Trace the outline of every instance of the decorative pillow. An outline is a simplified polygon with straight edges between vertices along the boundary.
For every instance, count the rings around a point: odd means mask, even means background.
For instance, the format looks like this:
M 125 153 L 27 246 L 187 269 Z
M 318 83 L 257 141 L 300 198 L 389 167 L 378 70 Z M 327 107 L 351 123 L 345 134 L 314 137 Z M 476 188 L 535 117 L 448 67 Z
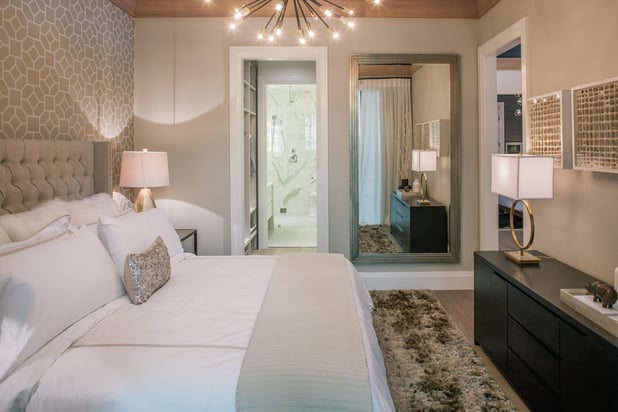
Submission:
M 66 202 L 71 217 L 72 225 L 79 227 L 89 224 L 97 223 L 100 216 L 110 216 L 114 217 L 120 215 L 120 210 L 117 203 L 113 200 L 112 196 L 106 193 L 98 193 L 83 199 Z
M 62 216 L 70 214 L 65 201 L 57 200 L 53 200 L 42 203 L 29 211 L 13 214 L 0 215 L 0 224 L 4 227 L 13 242 L 27 239 L 39 231 L 51 222 Z
M 171 268 L 170 259 L 166 245 L 159 235 L 156 239 L 145 252 L 140 254 L 132 253 L 127 255 L 124 271 L 123 282 L 128 295 L 134 304 L 141 304 L 147 301 L 151 295 L 165 284 L 169 280 L 171 273 Z
M 34 246 L 69 234 L 69 230 L 71 219 L 69 215 L 65 215 L 58 218 L 53 221 L 36 233 L 27 239 L 21 241 L 2 244 L 0 244 L 0 256 L 1 256 Z
M 159 236 L 163 239 L 172 262 L 180 261 L 185 255 L 179 238 L 172 224 L 162 211 L 155 208 L 140 213 L 130 212 L 124 215 L 113 218 L 107 217 L 101 217 L 98 226 L 99 237 L 112 257 L 117 269 L 118 275 L 123 276 L 125 263 L 127 255 L 131 253 L 140 253 L 150 246 L 153 241 Z
M 124 291 L 121 279 L 116 275 L 114 265 L 105 249 L 95 234 L 87 230 L 81 230 L 68 236 L 0 257 L 0 366 L 0 382 L 4 379 L 10 372 L 62 331 L 98 308 L 123 295 Z

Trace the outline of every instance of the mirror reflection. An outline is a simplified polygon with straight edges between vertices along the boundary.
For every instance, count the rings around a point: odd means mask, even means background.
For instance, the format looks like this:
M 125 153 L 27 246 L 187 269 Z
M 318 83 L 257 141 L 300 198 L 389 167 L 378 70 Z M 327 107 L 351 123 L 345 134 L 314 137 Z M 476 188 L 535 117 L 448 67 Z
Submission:
M 351 234 L 352 258 L 356 261 L 433 261 L 456 260 L 458 256 L 458 142 L 458 61 L 455 55 L 357 55 L 352 58 L 351 71 L 352 131 L 351 156 L 353 175 L 352 204 L 353 226 Z

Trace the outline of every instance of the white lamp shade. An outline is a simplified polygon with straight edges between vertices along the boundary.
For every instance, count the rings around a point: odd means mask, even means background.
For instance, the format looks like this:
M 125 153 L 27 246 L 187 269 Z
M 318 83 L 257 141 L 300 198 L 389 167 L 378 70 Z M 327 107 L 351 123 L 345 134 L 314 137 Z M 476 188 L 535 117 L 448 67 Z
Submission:
M 553 183 L 554 161 L 553 157 L 548 156 L 493 154 L 492 158 L 491 191 L 497 194 L 506 196 L 513 199 L 553 199 Z
M 120 177 L 119 186 L 124 187 L 141 188 L 169 186 L 169 175 L 167 153 L 163 152 L 139 151 L 126 151 L 122 153 Z
M 437 167 L 437 152 L 432 150 L 412 150 L 412 170 L 421 172 L 428 171 L 435 171 Z

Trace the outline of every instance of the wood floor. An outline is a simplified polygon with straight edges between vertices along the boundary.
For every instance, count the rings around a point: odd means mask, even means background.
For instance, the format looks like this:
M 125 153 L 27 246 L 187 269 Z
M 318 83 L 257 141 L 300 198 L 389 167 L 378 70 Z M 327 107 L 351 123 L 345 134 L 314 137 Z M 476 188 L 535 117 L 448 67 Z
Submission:
M 475 351 L 483 361 L 487 368 L 491 376 L 495 378 L 519 412 L 525 412 L 530 411 L 521 399 L 489 359 L 480 347 L 474 344 L 474 305 L 473 290 L 448 290 L 446 291 L 433 291 L 453 320 L 465 337 L 473 346 Z

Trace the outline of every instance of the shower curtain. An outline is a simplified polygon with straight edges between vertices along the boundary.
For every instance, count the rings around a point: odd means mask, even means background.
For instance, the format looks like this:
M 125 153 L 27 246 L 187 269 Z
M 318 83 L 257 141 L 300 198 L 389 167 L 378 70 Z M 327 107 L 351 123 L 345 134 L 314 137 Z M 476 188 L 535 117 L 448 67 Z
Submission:
M 359 81 L 360 90 L 359 103 L 359 225 L 390 224 L 390 193 L 400 185 L 400 172 L 412 168 L 404 159 L 410 159 L 411 143 L 411 98 L 410 79 L 390 78 L 386 79 L 365 79 Z

